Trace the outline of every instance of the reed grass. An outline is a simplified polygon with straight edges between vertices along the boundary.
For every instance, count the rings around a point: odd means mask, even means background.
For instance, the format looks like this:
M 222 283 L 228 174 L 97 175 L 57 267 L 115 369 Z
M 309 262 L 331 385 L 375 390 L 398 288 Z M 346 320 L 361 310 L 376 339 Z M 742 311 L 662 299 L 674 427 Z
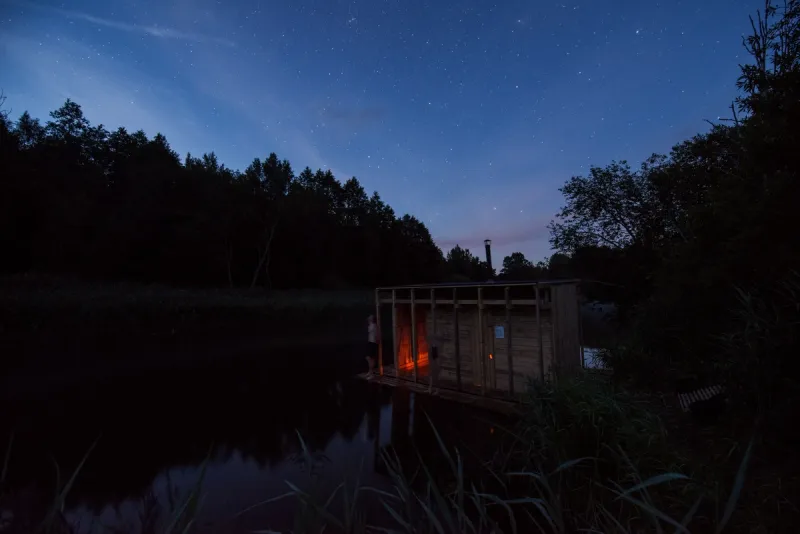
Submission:
M 483 463 L 483 476 L 465 478 L 465 459 L 458 447 L 448 446 L 429 416 L 428 420 L 443 460 L 435 462 L 440 469 L 431 469 L 431 461 L 418 451 L 414 465 L 403 465 L 396 451 L 387 448 L 380 453 L 390 479 L 391 491 L 360 485 L 358 479 L 341 483 L 330 495 L 315 499 L 314 493 L 287 481 L 287 492 L 241 512 L 293 497 L 299 505 L 298 513 L 303 519 L 292 531 L 298 534 L 324 531 L 357 534 L 369 532 L 459 534 L 537 532 L 555 534 L 578 532 L 657 533 L 723 532 L 730 526 L 744 489 L 754 443 L 752 439 L 738 465 L 733 483 L 724 501 L 688 474 L 672 469 L 678 463 L 676 455 L 667 455 L 662 445 L 663 430 L 657 417 L 648 412 L 639 400 L 601 384 L 587 384 L 582 378 L 572 383 L 562 381 L 558 386 L 536 386 L 532 388 L 528 416 L 518 427 L 504 429 L 510 444 L 489 463 Z M 365 511 L 376 507 L 385 512 L 387 522 L 377 525 L 368 523 Z M 307 467 L 316 463 L 298 434 Z M 567 454 L 588 451 L 594 454 L 569 459 Z M 719 511 L 710 518 L 700 512 L 709 507 Z M 571 443 L 571 438 L 592 438 L 582 443 Z M 341 508 L 331 507 L 338 496 Z
M 91 445 L 67 480 L 61 484 L 61 468 L 58 462 L 53 459 L 56 476 L 56 486 L 50 503 L 43 509 L 34 509 L 32 517 L 29 510 L 15 509 L 10 498 L 10 492 L 6 486 L 9 464 L 15 435 L 11 433 L 4 457 L 3 469 L 0 473 L 0 531 L 4 534 L 78 534 L 81 530 L 79 525 L 69 523 L 66 518 L 66 500 L 85 464 L 98 443 L 99 438 Z M 161 527 L 159 521 L 163 511 L 154 495 L 146 496 L 142 503 L 143 507 L 139 517 L 140 523 L 137 529 L 128 528 L 124 530 L 111 526 L 101 526 L 103 532 L 110 534 L 138 532 L 140 534 L 188 534 L 194 531 L 195 520 L 202 504 L 203 498 L 202 488 L 207 468 L 214 448 L 210 446 L 208 454 L 200 466 L 200 472 L 195 483 L 184 499 L 179 502 L 173 502 L 174 492 L 168 489 L 169 508 L 165 526 Z
M 678 468 L 679 458 L 665 450 L 664 431 L 658 418 L 647 410 L 647 402 L 624 392 L 597 377 L 581 377 L 551 385 L 532 385 L 525 416 L 515 427 L 500 428 L 507 438 L 491 462 L 480 462 L 481 473 L 466 477 L 468 459 L 439 433 L 433 420 L 428 418 L 441 460 L 435 463 L 418 449 L 414 462 L 404 465 L 395 449 L 382 449 L 381 458 L 388 472 L 390 490 L 361 484 L 360 471 L 325 495 L 318 483 L 325 458 L 310 450 L 298 432 L 300 451 L 296 460 L 310 476 L 310 488 L 287 480 L 287 491 L 241 511 L 239 515 L 289 499 L 296 507 L 294 533 L 337 532 L 347 534 L 365 534 L 369 532 L 457 534 L 541 532 L 551 534 L 586 532 L 629 534 L 647 532 L 659 533 L 722 532 L 734 524 L 740 498 L 747 483 L 747 472 L 755 442 L 751 440 L 740 460 L 730 489 L 723 499 Z M 203 503 L 202 487 L 211 452 L 201 466 L 197 482 L 183 501 L 174 506 L 164 528 L 156 529 L 154 522 L 143 522 L 142 533 L 187 534 L 195 531 L 197 514 Z M 57 485 L 51 505 L 36 532 L 74 534 L 64 522 L 64 503 L 92 449 L 93 445 L 64 484 Z M 9 440 L 0 477 L 0 496 L 10 463 L 13 435 Z M 372 525 L 368 512 L 384 511 L 385 521 Z M 707 508 L 715 511 L 709 518 Z

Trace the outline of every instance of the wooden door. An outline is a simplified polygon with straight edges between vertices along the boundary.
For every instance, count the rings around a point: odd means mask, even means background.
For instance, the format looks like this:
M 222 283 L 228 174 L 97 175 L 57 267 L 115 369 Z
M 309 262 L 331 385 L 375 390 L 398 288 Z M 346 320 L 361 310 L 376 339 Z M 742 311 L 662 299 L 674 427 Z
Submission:
M 483 383 L 483 374 L 486 374 L 486 382 L 487 392 L 496 389 L 495 363 L 495 349 L 496 345 L 494 335 L 494 325 L 488 324 L 484 319 L 483 334 L 483 349 L 481 346 L 480 338 L 476 327 L 473 342 L 473 385 L 482 387 Z
M 482 386 L 482 357 L 485 357 L 482 353 L 478 326 L 480 323 L 478 315 L 481 312 L 476 310 L 473 318 L 472 341 L 471 353 L 472 359 L 471 363 L 472 373 L 472 385 L 478 387 Z
M 480 336 L 478 330 L 478 316 L 476 311 L 472 340 L 472 384 L 478 387 L 482 387 L 484 383 L 483 376 L 485 372 L 486 376 L 486 386 L 489 391 L 496 389 L 495 362 L 495 338 L 494 325 L 489 323 L 489 319 L 488 314 L 485 314 L 482 322 L 483 326 L 483 346 L 481 346 Z
M 486 342 L 485 356 L 485 362 L 487 377 L 487 387 L 489 391 L 497 389 L 497 385 L 495 369 L 495 362 L 497 357 L 496 350 L 496 342 L 494 326 L 491 324 L 486 326 L 485 338 Z

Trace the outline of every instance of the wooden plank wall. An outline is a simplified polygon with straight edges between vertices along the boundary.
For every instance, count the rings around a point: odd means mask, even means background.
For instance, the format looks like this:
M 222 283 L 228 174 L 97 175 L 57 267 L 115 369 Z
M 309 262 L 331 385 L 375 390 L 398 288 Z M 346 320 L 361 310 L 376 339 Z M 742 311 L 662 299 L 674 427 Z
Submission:
M 580 330 L 580 311 L 578 299 L 577 286 L 571 283 L 552 287 L 552 305 L 553 326 L 555 334 L 555 359 L 556 367 L 559 371 L 572 372 L 582 368 Z
M 514 369 L 514 391 L 519 393 L 524 391 L 529 378 L 540 379 L 539 339 L 534 307 L 512 309 L 511 315 L 512 335 L 512 353 Z M 460 361 L 462 381 L 466 384 L 480 384 L 480 370 L 477 356 L 476 329 L 478 324 L 476 307 L 459 308 Z M 486 329 L 485 337 L 487 353 L 494 347 L 494 372 L 496 389 L 509 390 L 507 344 L 507 339 L 494 339 L 494 326 L 505 326 L 505 308 L 486 308 L 483 322 Z M 437 308 L 436 319 L 436 331 L 442 338 L 444 346 L 439 348 L 440 378 L 456 381 L 456 369 L 454 339 L 454 314 L 452 309 Z M 553 329 L 549 311 L 542 311 L 542 328 L 545 357 L 545 368 L 549 370 L 553 359 Z M 427 331 L 433 332 L 432 318 L 428 315 Z
M 511 309 L 512 352 L 514 372 L 514 391 L 520 393 L 526 390 L 528 378 L 541 379 L 540 348 L 534 307 Z M 486 323 L 491 329 L 491 334 L 494 345 L 494 363 L 497 389 L 508 390 L 508 352 L 506 339 L 494 339 L 494 326 L 505 326 L 505 309 L 487 309 L 487 319 Z M 541 315 L 545 368 L 546 372 L 550 367 L 553 357 L 552 325 L 549 311 L 543 310 Z
M 439 349 L 440 379 L 457 381 L 456 369 L 455 350 L 454 313 L 452 309 L 437 308 L 436 319 L 436 331 L 444 343 Z M 459 314 L 460 364 L 462 380 L 465 384 L 473 384 L 473 369 L 474 349 L 472 336 L 477 324 L 475 310 L 468 308 L 461 308 Z M 432 332 L 433 328 L 432 319 L 429 314 L 427 329 Z

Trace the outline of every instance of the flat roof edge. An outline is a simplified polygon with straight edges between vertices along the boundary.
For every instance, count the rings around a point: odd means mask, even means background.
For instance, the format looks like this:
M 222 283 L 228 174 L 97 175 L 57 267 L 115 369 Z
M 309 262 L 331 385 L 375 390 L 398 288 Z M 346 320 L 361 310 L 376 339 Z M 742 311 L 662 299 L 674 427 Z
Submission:
M 472 282 L 466 283 L 439 283 L 411 285 L 389 286 L 377 287 L 375 291 L 422 289 L 449 289 L 470 288 L 532 286 L 538 285 L 543 286 L 548 286 L 568 284 L 576 284 L 581 282 L 581 279 L 562 279 L 564 280 L 514 281 L 505 282 L 501 281 L 476 283 Z

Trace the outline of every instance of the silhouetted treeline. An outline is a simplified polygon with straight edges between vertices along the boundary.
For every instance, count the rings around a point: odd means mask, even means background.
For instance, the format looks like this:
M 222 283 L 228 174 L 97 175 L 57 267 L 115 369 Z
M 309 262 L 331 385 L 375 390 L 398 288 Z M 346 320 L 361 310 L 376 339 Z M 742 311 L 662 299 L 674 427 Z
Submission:
M 149 139 L 142 131 L 131 133 L 122 128 L 112 132 L 88 122 L 77 103 L 68 100 L 45 125 L 25 112 L 14 122 L 5 114 L 0 121 L 2 159 L 0 174 L 2 271 L 71 274 L 91 278 L 124 279 L 186 286 L 367 287 L 380 284 L 433 281 L 443 277 L 443 257 L 423 223 L 409 215 L 398 217 L 376 192 L 370 197 L 355 177 L 341 184 L 330 171 L 305 169 L 296 174 L 288 162 L 272 154 L 264 160 L 257 159 L 241 173 L 227 168 L 211 153 L 198 158 L 188 155 L 182 163 L 162 134 Z
M 582 265 L 581 277 L 609 282 L 609 292 L 620 305 L 629 328 L 624 351 L 618 351 L 614 365 L 618 376 L 647 381 L 662 387 L 675 376 L 700 377 L 725 383 L 736 402 L 785 422 L 800 390 L 797 344 L 800 329 L 800 164 L 800 0 L 791 0 L 779 9 L 769 5 L 754 22 L 753 34 L 743 41 L 754 61 L 742 67 L 738 85 L 742 94 L 731 107 L 731 116 L 707 131 L 675 146 L 668 155 L 652 155 L 636 170 L 623 161 L 592 168 L 587 176 L 575 176 L 561 189 L 566 201 L 557 221 L 551 224 L 552 246 L 571 257 L 574 266 Z
M 213 153 L 181 160 L 161 133 L 150 139 L 141 130 L 130 134 L 124 127 L 110 133 L 101 125 L 91 126 L 78 104 L 69 100 L 43 124 L 25 112 L 14 122 L 7 112 L 0 114 L 0 196 L 2 204 L 0 246 L 6 252 L 0 273 L 28 272 L 72 275 L 92 279 L 116 279 L 181 286 L 304 288 L 374 287 L 380 285 L 445 281 L 482 281 L 499 277 L 484 260 L 457 245 L 444 256 L 423 223 L 411 215 L 397 216 L 375 191 L 370 197 L 355 177 L 341 184 L 330 171 L 305 169 L 296 175 L 289 162 L 272 153 L 264 160 L 256 159 L 242 172 L 226 168 Z M 565 274 L 541 262 L 534 267 L 519 252 L 505 259 L 499 278 L 519 280 Z

